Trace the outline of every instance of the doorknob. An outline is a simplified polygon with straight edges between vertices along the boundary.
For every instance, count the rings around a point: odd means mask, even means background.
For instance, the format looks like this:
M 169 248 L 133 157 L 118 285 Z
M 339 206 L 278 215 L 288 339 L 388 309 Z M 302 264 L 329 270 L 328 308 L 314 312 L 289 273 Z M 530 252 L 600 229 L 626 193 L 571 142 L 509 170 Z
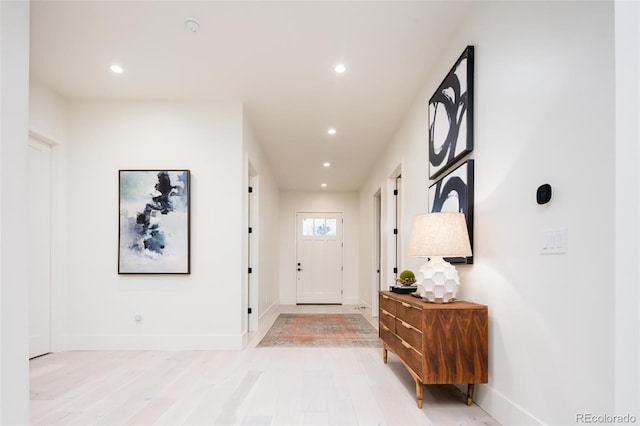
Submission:
M 300 268 L 297 268 L 297 271 L 301 271 L 304 269 Z

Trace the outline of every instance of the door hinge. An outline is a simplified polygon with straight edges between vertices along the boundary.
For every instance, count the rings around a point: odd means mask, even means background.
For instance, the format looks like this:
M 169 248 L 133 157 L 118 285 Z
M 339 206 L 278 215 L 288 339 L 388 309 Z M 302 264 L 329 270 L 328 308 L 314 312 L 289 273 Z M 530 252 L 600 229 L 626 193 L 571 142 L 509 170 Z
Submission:
M 398 189 L 394 189 L 393 194 L 395 196 L 397 196 L 399 193 Z
M 252 193 L 253 189 L 250 185 L 248 188 L 248 192 L 251 193 Z
M 250 266 L 248 269 L 248 273 L 251 274 L 252 273 L 252 269 Z
M 398 268 L 396 267 L 393 268 L 393 273 L 396 274 L 398 273 Z
M 396 228 L 393 229 L 393 234 L 396 235 L 398 234 L 398 229 Z
M 248 233 L 252 233 L 253 229 L 254 228 L 250 227 L 248 229 Z
M 248 314 L 252 314 L 252 309 L 250 306 L 248 309 Z

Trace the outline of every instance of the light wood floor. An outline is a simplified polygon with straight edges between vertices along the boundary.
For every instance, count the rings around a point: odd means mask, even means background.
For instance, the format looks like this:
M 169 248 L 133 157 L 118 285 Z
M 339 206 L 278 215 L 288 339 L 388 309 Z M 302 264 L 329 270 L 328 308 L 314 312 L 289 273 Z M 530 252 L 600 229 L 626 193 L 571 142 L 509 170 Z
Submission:
M 377 329 L 377 318 L 372 318 L 368 309 L 351 306 L 283 306 L 273 310 L 260 321 L 260 331 L 251 334 L 248 347 L 241 351 L 192 351 L 170 352 L 148 351 L 74 351 L 47 355 L 30 361 L 31 424 L 38 425 L 442 425 L 450 426 L 479 425 L 499 425 L 477 405 L 466 406 L 463 395 L 453 386 L 425 386 L 424 408 L 418 410 L 415 400 L 415 384 L 398 359 L 390 352 L 388 365 L 383 363 L 381 348 L 255 348 L 280 312 L 331 313 L 335 312 L 362 313 Z

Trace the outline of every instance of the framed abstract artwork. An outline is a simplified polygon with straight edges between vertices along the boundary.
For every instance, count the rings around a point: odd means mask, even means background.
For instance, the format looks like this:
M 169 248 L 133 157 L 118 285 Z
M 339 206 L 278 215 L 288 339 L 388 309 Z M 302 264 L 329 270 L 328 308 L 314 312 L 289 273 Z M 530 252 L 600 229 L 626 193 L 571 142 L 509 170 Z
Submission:
M 119 231 L 118 274 L 190 274 L 190 174 L 189 170 L 119 170 Z
M 428 193 L 429 201 L 429 210 L 431 213 L 438 212 L 461 212 L 465 215 L 472 251 L 473 249 L 473 214 L 474 160 L 470 159 L 463 163 L 429 187 Z M 465 258 L 464 257 L 456 258 L 447 258 L 446 260 L 451 263 L 473 263 L 473 256 Z
M 429 137 L 428 145 L 429 153 L 429 178 L 434 179 L 446 171 L 458 160 L 473 150 L 473 99 L 474 47 L 468 45 L 429 101 Z

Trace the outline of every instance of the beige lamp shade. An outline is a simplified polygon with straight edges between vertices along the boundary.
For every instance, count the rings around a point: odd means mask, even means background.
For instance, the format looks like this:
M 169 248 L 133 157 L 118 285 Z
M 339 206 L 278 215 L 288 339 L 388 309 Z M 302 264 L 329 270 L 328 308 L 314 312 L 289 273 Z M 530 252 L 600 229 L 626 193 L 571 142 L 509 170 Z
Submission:
M 410 231 L 407 249 L 407 256 L 412 257 L 467 257 L 472 255 L 467 226 L 464 214 L 455 212 L 440 212 L 436 213 L 421 214 L 414 217 Z

